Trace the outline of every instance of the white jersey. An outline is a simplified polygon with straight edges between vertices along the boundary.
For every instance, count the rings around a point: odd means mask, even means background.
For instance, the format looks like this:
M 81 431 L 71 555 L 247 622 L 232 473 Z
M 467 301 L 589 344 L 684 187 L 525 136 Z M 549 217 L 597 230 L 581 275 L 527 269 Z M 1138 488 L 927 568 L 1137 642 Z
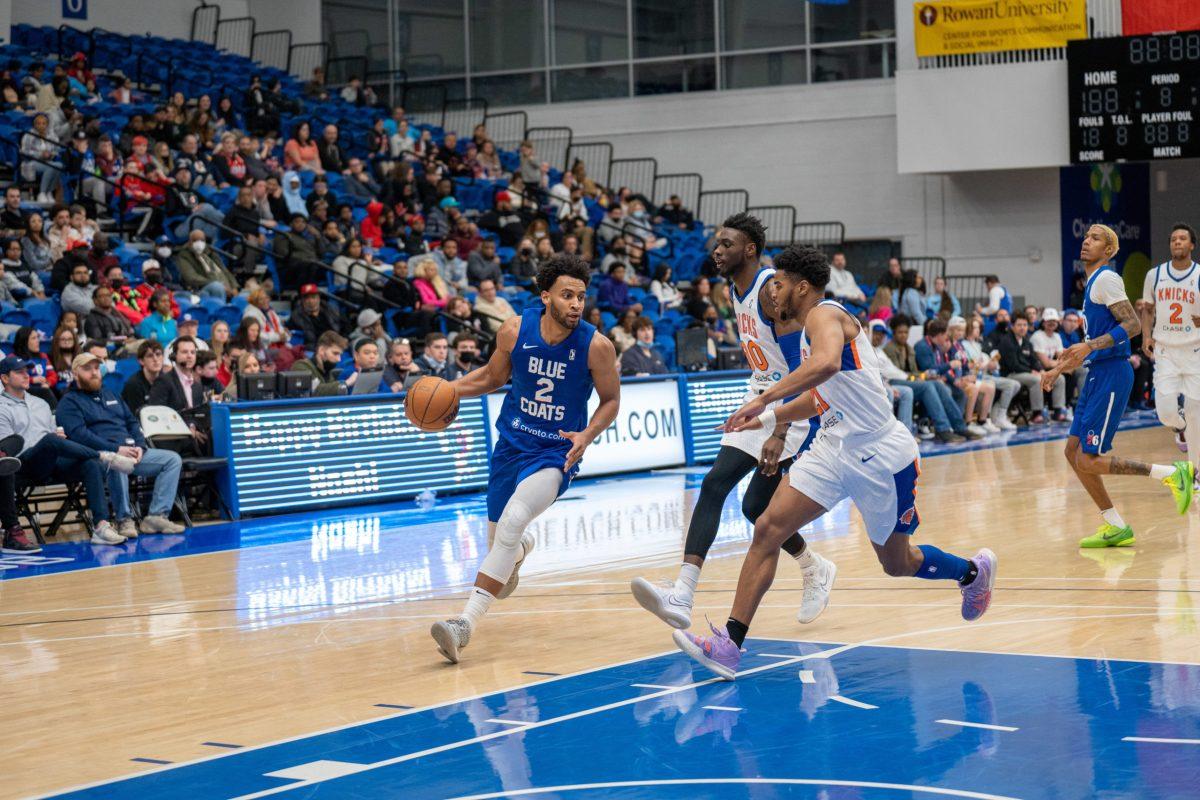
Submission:
M 1156 342 L 1173 346 L 1183 345 L 1200 346 L 1200 329 L 1193 323 L 1193 316 L 1200 316 L 1200 265 L 1194 262 L 1183 274 L 1179 272 L 1167 262 L 1147 272 L 1144 286 L 1143 299 L 1153 304 L 1155 313 L 1153 335 Z
M 841 439 L 879 433 L 896 422 L 892 412 L 892 398 L 885 388 L 879 356 L 858 321 L 836 301 L 826 300 L 817 305 L 833 305 L 850 316 L 858 327 L 857 335 L 843 347 L 839 372 L 812 390 L 821 419 L 822 433 Z M 811 349 L 806 330 L 801 336 L 800 351 L 802 362 L 810 356 Z
M 738 331 L 743 351 L 752 371 L 748 387 L 757 394 L 770 388 L 790 371 L 784 354 L 776 338 L 773 324 L 764 314 L 759 301 L 759 296 L 763 286 L 774 276 L 774 268 L 762 268 L 758 272 L 745 296 L 739 296 L 735 286 L 731 286 L 731 294 L 736 315 Z

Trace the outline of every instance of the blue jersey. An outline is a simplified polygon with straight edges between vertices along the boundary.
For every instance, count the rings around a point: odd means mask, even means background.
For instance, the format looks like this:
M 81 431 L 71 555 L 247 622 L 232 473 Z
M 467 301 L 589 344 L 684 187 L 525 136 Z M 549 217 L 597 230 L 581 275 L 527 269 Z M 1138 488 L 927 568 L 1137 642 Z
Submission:
M 552 346 L 546 343 L 539 332 L 543 308 L 531 308 L 524 311 L 512 355 L 511 387 L 503 402 L 496 424 L 499 441 L 521 452 L 543 451 L 547 449 L 570 450 L 571 442 L 561 437 L 559 431 L 581 431 L 588 423 L 587 405 L 594 386 L 588 364 L 589 349 L 596 328 L 583 320 L 562 342 Z
M 1087 339 L 1092 340 L 1112 332 L 1120 326 L 1107 305 L 1093 301 L 1091 296 L 1094 284 L 1105 272 L 1111 272 L 1119 278 L 1119 274 L 1109 263 L 1094 272 L 1087 280 L 1084 291 L 1083 313 Z M 1129 358 L 1131 351 L 1128 339 L 1110 348 L 1094 351 L 1085 360 L 1085 364 L 1114 358 Z

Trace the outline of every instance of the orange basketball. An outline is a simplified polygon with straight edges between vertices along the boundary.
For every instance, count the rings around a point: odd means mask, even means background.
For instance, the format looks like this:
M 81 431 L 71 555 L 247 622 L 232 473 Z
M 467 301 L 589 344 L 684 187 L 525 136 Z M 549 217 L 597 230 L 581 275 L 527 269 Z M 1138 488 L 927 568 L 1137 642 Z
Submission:
M 459 409 L 459 398 L 457 392 L 450 382 L 434 376 L 421 377 L 409 390 L 405 399 L 405 409 L 408 420 L 415 426 L 425 431 L 432 432 L 442 431 L 452 423 L 456 417 Z

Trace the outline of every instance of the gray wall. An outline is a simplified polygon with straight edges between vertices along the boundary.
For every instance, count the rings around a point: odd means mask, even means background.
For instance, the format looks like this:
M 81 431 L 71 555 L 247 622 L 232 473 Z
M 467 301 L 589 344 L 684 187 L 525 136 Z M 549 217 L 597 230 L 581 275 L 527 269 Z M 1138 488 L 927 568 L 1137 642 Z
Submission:
M 1168 247 L 1170 227 L 1176 223 L 1182 221 L 1200 229 L 1200 195 L 1197 191 L 1197 185 L 1200 180 L 1200 163 L 1195 160 L 1157 162 L 1150 168 L 1151 231 L 1152 240 L 1151 253 L 1152 263 L 1157 264 L 1170 259 Z

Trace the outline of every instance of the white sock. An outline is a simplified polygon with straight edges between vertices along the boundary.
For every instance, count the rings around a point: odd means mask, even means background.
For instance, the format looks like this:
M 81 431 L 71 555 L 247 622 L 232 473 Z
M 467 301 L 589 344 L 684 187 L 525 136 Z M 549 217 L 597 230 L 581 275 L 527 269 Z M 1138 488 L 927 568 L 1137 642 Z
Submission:
M 495 597 L 482 588 L 474 587 L 463 611 L 462 615 L 473 628 L 486 613 Z
M 700 574 L 700 566 L 688 563 L 682 563 L 680 572 L 672 591 L 676 599 L 685 603 L 690 607 L 693 601 L 694 594 Z
M 1127 526 L 1119 513 L 1113 508 L 1109 508 L 1109 509 L 1102 511 L 1101 514 L 1106 523 L 1122 529 Z
M 802 568 L 806 568 L 815 564 L 815 559 L 810 547 L 806 545 L 803 551 L 793 557 Z
M 1151 465 L 1150 474 L 1151 479 L 1158 481 L 1169 477 L 1174 474 L 1175 468 L 1172 466 L 1153 464 L 1155 465 Z

